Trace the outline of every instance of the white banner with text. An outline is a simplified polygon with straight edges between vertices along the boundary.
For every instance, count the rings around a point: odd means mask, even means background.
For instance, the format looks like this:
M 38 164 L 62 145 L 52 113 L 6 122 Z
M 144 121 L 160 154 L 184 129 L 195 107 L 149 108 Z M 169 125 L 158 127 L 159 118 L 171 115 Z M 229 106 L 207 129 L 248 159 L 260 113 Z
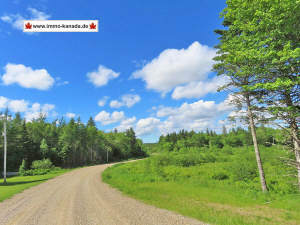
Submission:
M 23 31 L 26 32 L 98 32 L 98 20 L 24 20 L 24 24 Z

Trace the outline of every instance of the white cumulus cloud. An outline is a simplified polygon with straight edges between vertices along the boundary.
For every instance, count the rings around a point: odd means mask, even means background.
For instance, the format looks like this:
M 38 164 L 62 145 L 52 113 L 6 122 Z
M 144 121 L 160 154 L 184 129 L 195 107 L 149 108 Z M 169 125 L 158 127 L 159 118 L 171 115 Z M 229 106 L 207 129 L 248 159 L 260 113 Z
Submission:
M 157 113 L 157 117 L 166 118 L 160 126 L 160 131 L 163 133 L 178 131 L 182 129 L 200 131 L 206 129 L 207 127 L 214 128 L 216 118 L 217 118 L 230 112 L 233 110 L 233 106 L 228 104 L 228 100 L 226 98 L 223 102 L 217 103 L 214 101 L 207 101 L 201 100 L 191 103 L 184 103 L 178 107 L 159 107 Z
M 20 64 L 13 64 L 9 63 L 3 68 L 5 69 L 5 73 L 4 74 L 1 78 L 5 86 L 6 85 L 10 85 L 15 83 L 25 88 L 33 88 L 41 90 L 47 90 L 53 86 L 54 82 L 54 80 L 48 72 L 44 69 L 37 69 L 35 70 L 30 67 Z
M 104 111 L 99 112 L 95 117 L 95 120 L 96 122 L 100 122 L 102 125 L 106 125 L 119 122 L 126 118 L 123 111 L 114 111 L 114 112 L 110 114 L 110 113 L 103 110 Z
M 186 85 L 182 86 L 179 86 L 175 88 L 172 94 L 172 98 L 174 99 L 189 98 L 197 98 L 202 97 L 209 93 L 213 93 L 217 92 L 217 89 L 225 84 L 226 84 L 227 80 L 226 77 L 214 77 L 214 78 L 204 81 L 197 81 L 191 82 Z
M 9 100 L 8 98 L 1 96 L 0 97 L 0 109 L 3 109 L 7 107 L 7 104 Z
M 96 71 L 91 72 L 87 73 L 88 81 L 92 83 L 94 86 L 98 87 L 106 85 L 109 81 L 109 80 L 117 78 L 120 74 L 102 65 L 99 65 L 98 70 Z
M 110 107 L 115 108 L 119 108 L 123 106 L 127 106 L 129 108 L 131 107 L 140 101 L 141 99 L 139 95 L 127 94 L 122 96 L 120 101 L 116 100 L 112 100 L 110 103 Z
M 122 120 L 119 126 L 116 127 L 118 131 L 124 131 L 130 128 L 133 128 L 135 126 L 136 118 L 137 117 L 130 117 L 132 118 L 127 118 Z
M 42 115 L 46 117 L 49 116 L 55 116 L 58 114 L 54 111 L 55 105 L 51 104 L 45 104 L 41 105 L 40 103 L 33 103 L 29 109 L 25 112 L 25 117 L 27 121 L 31 121 L 35 119 L 37 119 Z
M 141 119 L 137 122 L 136 127 L 136 134 L 139 136 L 150 134 L 152 134 L 158 132 L 159 128 L 160 124 L 161 126 L 161 121 L 159 119 L 152 117 L 150 117 L 148 118 Z
M 30 103 L 30 102 L 23 99 L 10 99 L 3 96 L 0 96 L 0 110 L 3 110 L 7 108 L 9 110 L 13 112 L 18 112 L 22 113 L 27 121 L 31 121 L 40 117 L 40 115 L 47 116 L 55 116 L 58 114 L 53 110 L 55 109 L 55 105 L 51 104 L 41 104 L 36 102 L 34 103 Z
M 136 117 L 127 118 L 122 111 L 120 112 L 109 113 L 105 111 L 100 112 L 96 117 L 95 120 L 105 125 L 118 122 L 120 124 L 114 127 L 118 129 L 118 130 L 123 131 L 131 127 L 136 131 L 137 136 L 142 137 L 149 135 L 159 136 L 159 135 L 173 132 L 177 132 L 183 129 L 186 130 L 203 131 L 207 129 L 221 129 L 219 121 L 234 110 L 234 107 L 231 103 L 232 97 L 230 94 L 225 100 L 220 102 L 200 100 L 191 103 L 185 102 L 177 107 L 170 107 L 164 106 L 152 107 L 156 114 L 152 115 L 149 117 L 137 119 Z M 118 117 L 114 114 L 114 113 L 118 113 Z
M 213 60 L 212 60 L 216 53 L 214 49 L 204 45 L 202 45 L 198 42 L 194 42 L 186 49 L 167 49 L 162 52 L 159 56 L 155 58 L 150 62 L 146 64 L 143 68 L 134 72 L 133 75 L 134 78 L 139 78 L 145 81 L 148 89 L 152 89 L 161 93 L 164 94 L 170 91 L 179 85 L 184 85 L 194 81 L 198 81 L 205 80 L 208 74 L 211 70 L 213 64 Z
M 98 106 L 102 107 L 105 106 L 106 103 L 109 98 L 108 96 L 104 96 L 103 98 L 98 101 Z
M 73 118 L 77 116 L 76 115 L 75 113 L 71 113 L 69 112 L 64 115 L 69 118 Z
M 24 100 L 11 100 L 10 102 L 9 100 L 8 107 L 9 109 L 14 112 L 23 112 L 27 111 L 28 107 L 28 102 Z
M 0 19 L 4 22 L 11 24 L 13 28 L 20 30 L 23 30 L 24 23 L 22 22 L 25 20 L 46 20 L 50 18 L 51 16 L 45 13 L 34 8 L 30 8 L 30 7 L 26 10 L 28 10 L 29 14 L 24 16 L 19 14 L 14 14 L 4 15 L 0 17 Z

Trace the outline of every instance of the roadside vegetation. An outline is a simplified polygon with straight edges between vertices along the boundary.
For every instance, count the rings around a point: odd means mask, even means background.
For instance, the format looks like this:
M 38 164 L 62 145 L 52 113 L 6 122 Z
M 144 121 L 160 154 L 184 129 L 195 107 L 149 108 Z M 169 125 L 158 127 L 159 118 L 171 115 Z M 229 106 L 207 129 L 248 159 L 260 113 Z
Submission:
M 20 166 L 18 175 L 21 176 L 27 176 L 42 175 L 54 172 L 55 171 L 59 171 L 62 169 L 59 167 L 55 167 L 49 159 L 42 159 L 44 160 L 39 160 L 33 161 L 30 169 L 26 170 L 26 160 L 23 160 L 21 166 Z
M 39 184 L 57 176 L 62 175 L 62 174 L 70 171 L 72 169 L 54 169 L 42 175 L 36 175 L 30 176 L 32 175 L 23 176 L 19 176 L 11 177 L 7 178 L 7 183 L 5 184 L 3 183 L 3 179 L 0 179 L 0 202 L 11 197 L 16 194 L 21 192 L 31 187 Z
M 248 130 L 240 129 L 232 129 L 229 133 L 225 129 L 223 134 L 217 134 L 209 130 L 205 133 L 199 133 L 182 131 L 178 133 L 174 133 L 161 137 L 159 143 L 147 149 L 153 153 L 151 157 L 140 161 L 124 164 L 118 164 L 104 171 L 103 180 L 128 195 L 158 207 L 168 209 L 190 217 L 212 224 L 260 225 L 277 224 L 300 224 L 300 215 L 298 210 L 300 206 L 300 197 L 297 186 L 296 168 L 286 164 L 286 159 L 293 159 L 294 155 L 284 143 L 288 142 L 282 131 L 270 128 L 260 127 L 257 131 L 268 192 L 264 194 L 261 190 L 258 171 L 251 141 L 251 134 Z

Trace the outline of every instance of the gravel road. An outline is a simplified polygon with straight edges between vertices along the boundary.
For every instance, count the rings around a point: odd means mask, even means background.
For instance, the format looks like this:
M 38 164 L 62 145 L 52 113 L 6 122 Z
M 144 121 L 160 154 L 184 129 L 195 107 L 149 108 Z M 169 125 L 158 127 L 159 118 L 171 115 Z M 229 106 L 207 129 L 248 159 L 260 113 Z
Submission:
M 125 196 L 101 181 L 101 172 L 110 165 L 99 165 L 75 170 L 33 187 L 11 198 L 0 203 L 0 224 L 3 225 L 197 225 L 204 224 L 193 219 L 187 218 L 169 211 L 150 206 Z

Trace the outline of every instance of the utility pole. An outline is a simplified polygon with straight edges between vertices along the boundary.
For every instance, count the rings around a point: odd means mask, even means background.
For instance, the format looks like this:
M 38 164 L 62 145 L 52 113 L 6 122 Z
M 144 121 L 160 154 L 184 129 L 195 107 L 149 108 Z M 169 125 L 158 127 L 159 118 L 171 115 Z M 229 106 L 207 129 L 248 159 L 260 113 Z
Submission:
M 108 147 L 107 149 L 107 164 L 108 162 Z
M 4 184 L 6 184 L 6 166 L 7 150 L 7 134 L 6 127 L 7 117 L 7 113 L 6 115 L 2 117 L 4 118 L 3 121 L 4 121 L 3 124 L 3 128 L 4 144 L 4 169 L 3 173 L 4 179 Z

